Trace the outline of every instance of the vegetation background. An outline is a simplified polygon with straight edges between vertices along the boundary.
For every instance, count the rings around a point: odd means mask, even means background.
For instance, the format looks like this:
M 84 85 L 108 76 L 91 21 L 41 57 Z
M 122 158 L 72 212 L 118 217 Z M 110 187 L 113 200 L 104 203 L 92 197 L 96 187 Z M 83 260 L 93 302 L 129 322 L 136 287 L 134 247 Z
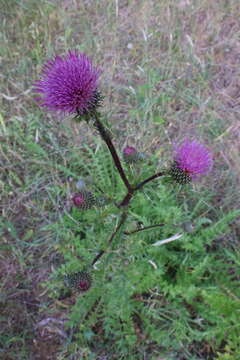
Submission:
M 69 49 L 77 49 L 86 53 L 94 59 L 94 63 L 102 68 L 101 88 L 105 96 L 103 110 L 107 115 L 120 149 L 128 143 L 147 153 L 171 154 L 171 143 L 180 140 L 187 134 L 210 141 L 215 157 L 215 166 L 211 177 L 197 188 L 204 192 L 207 208 L 206 217 L 217 217 L 239 207 L 240 151 L 240 25 L 239 21 L 240 3 L 236 0 L 95 0 L 7 0 L 0 0 L 0 60 L 1 64 L 0 85 L 1 104 L 0 117 L 1 214 L 0 225 L 1 244 L 0 265 L 1 288 L 0 299 L 0 358 L 5 360 L 28 359 L 88 359 L 88 355 L 79 354 L 64 355 L 61 348 L 66 341 L 64 327 L 73 299 L 63 302 L 52 298 L 45 283 L 49 280 L 56 258 L 57 239 L 53 232 L 45 230 L 61 216 L 66 203 L 62 195 L 62 187 L 71 187 L 71 170 L 67 167 L 82 153 L 84 144 L 92 145 L 92 131 L 82 124 L 80 129 L 61 115 L 45 113 L 35 105 L 31 91 L 33 82 L 38 78 L 43 63 L 56 53 L 63 54 Z M 231 223 L 231 232 L 217 237 L 217 247 L 226 248 L 239 259 L 239 219 Z M 202 359 L 215 358 L 237 360 L 240 353 L 231 354 L 231 350 L 220 349 L 224 355 L 213 354 L 205 343 Z M 153 346 L 142 359 L 163 359 L 157 355 Z M 183 359 L 192 359 L 191 352 L 198 353 L 193 344 Z M 96 359 L 109 359 L 107 348 L 105 354 L 95 354 Z M 230 302 L 232 297 L 239 302 L 240 298 L 226 289 Z

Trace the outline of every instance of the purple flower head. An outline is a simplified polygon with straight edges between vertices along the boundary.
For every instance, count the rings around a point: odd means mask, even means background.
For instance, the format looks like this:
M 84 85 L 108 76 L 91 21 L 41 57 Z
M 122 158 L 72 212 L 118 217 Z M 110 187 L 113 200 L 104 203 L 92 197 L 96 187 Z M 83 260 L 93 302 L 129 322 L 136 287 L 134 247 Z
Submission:
M 131 164 L 140 163 L 138 162 L 144 161 L 147 157 L 145 153 L 137 151 L 138 150 L 134 147 L 130 146 L 126 146 L 123 150 L 123 157 L 126 163 Z
M 127 156 L 131 155 L 136 154 L 137 151 L 134 147 L 130 146 L 126 146 L 123 150 L 123 154 Z
M 75 194 L 72 199 L 72 200 L 75 205 L 75 206 L 79 207 L 84 206 L 85 202 L 85 197 L 84 195 L 80 193 L 81 194 Z
M 50 110 L 67 112 L 68 113 L 74 113 L 76 112 L 81 115 L 85 114 L 94 109 L 98 105 L 101 100 L 100 94 L 97 90 L 98 86 L 98 79 L 101 71 L 97 68 L 94 68 L 90 59 L 85 54 L 74 51 L 70 51 L 63 57 L 57 56 L 53 59 L 48 61 L 43 68 L 41 78 L 35 85 L 34 91 L 41 95 L 36 99 L 41 106 Z
M 123 157 L 126 163 L 131 164 L 131 163 L 135 163 L 138 159 L 138 153 L 136 149 L 134 147 L 130 146 L 126 146 L 123 150 Z
M 210 171 L 213 165 L 213 159 L 211 154 L 209 150 L 202 144 L 196 141 L 185 140 L 181 145 L 175 147 L 175 152 L 174 163 L 170 169 L 170 173 L 176 181 L 183 184 L 191 181 L 192 180 L 196 180 Z
M 74 194 L 74 196 L 72 198 L 74 205 L 80 209 L 85 210 L 89 209 L 95 204 L 95 200 L 94 196 L 91 192 L 85 191 L 81 191 L 81 192 Z

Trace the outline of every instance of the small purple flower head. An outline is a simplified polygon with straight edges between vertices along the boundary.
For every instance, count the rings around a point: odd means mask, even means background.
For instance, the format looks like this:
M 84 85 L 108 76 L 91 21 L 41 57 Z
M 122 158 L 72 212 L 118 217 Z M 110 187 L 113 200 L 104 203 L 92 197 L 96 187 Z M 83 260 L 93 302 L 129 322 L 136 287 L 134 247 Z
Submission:
M 83 115 L 92 111 L 98 106 L 101 101 L 101 96 L 97 90 L 98 86 L 98 79 L 100 74 L 100 70 L 93 67 L 91 60 L 84 54 L 76 51 L 70 51 L 63 57 L 57 56 L 53 59 L 48 61 L 43 68 L 41 78 L 35 85 L 34 91 L 41 94 L 36 100 L 38 101 L 39 105 L 53 111 L 60 111 L 68 113 L 78 113 L 79 115 Z
M 211 169 L 213 165 L 213 159 L 211 154 L 209 150 L 202 144 L 196 141 L 185 140 L 183 143 L 175 148 L 175 153 L 174 162 L 170 170 L 171 175 L 178 183 L 185 184 L 193 180 L 197 180 L 203 175 L 207 174 Z
M 126 146 L 123 150 L 123 156 L 124 160 L 128 163 L 134 163 L 136 161 L 138 152 L 137 151 L 134 147 L 130 146 Z
M 123 151 L 123 154 L 127 156 L 129 156 L 135 154 L 136 154 L 137 151 L 134 147 L 130 146 L 126 146 Z
M 95 203 L 95 200 L 94 195 L 90 192 L 86 191 L 82 191 L 73 195 L 72 200 L 75 206 L 82 210 L 86 210 L 91 208 Z
M 136 162 L 138 162 L 144 160 L 146 156 L 145 155 L 144 153 L 140 152 L 137 151 L 136 148 L 135 148 L 131 146 L 126 146 L 123 150 L 123 157 L 126 162 L 127 163 L 132 164 Z

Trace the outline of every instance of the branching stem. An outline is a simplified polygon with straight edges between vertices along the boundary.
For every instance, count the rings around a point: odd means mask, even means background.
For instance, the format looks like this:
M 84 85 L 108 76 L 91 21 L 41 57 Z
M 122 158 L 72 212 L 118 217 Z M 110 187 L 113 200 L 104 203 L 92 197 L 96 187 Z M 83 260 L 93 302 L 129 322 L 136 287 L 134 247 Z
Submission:
M 119 207 L 123 207 L 128 205 L 135 192 L 136 191 L 140 189 L 146 184 L 151 181 L 161 176 L 165 175 L 165 172 L 163 171 L 155 174 L 141 182 L 130 190 L 125 196 L 121 202 L 118 206 Z
M 144 185 L 153 180 L 166 174 L 164 173 L 166 172 L 162 171 L 160 172 L 159 172 L 146 179 L 138 184 L 134 189 L 134 191 L 137 190 L 141 189 Z
M 117 170 L 128 191 L 126 195 L 118 206 L 119 207 L 126 207 L 122 214 L 119 223 L 114 231 L 111 235 L 106 245 L 110 245 L 122 226 L 125 222 L 127 218 L 127 213 L 126 208 L 130 202 L 135 192 L 140 189 L 146 184 L 151 181 L 166 174 L 163 172 L 159 172 L 141 182 L 134 187 L 131 185 L 126 175 L 114 145 L 112 141 L 108 131 L 104 126 L 100 120 L 100 116 L 96 112 L 94 119 L 94 125 L 99 132 L 102 138 L 106 144 L 110 152 Z M 95 257 L 92 262 L 92 266 L 105 254 L 106 250 L 101 250 Z M 162 226 L 162 224 L 158 224 L 150 227 L 147 227 L 142 229 L 138 229 L 132 232 L 124 232 L 128 235 L 139 231 L 146 230 L 151 227 Z

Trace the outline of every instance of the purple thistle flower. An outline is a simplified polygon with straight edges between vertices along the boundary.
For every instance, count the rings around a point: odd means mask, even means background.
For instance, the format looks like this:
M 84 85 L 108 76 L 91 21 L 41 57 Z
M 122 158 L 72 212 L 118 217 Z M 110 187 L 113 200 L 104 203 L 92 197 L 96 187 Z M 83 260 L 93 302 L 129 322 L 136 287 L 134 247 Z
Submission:
M 196 141 L 185 140 L 183 143 L 175 148 L 175 152 L 174 163 L 170 169 L 170 173 L 175 180 L 180 183 L 183 184 L 190 182 L 192 180 L 196 180 L 210 171 L 213 165 L 213 159 L 211 154 L 209 150 L 202 144 Z
M 44 107 L 50 110 L 67 112 L 68 113 L 76 113 L 82 115 L 94 110 L 99 104 L 101 100 L 101 96 L 97 90 L 100 71 L 98 68 L 94 68 L 90 59 L 85 54 L 74 51 L 70 51 L 63 57 L 57 56 L 53 59 L 48 61 L 43 68 L 41 78 L 35 85 L 34 91 L 41 95 L 36 99 L 40 106 Z

